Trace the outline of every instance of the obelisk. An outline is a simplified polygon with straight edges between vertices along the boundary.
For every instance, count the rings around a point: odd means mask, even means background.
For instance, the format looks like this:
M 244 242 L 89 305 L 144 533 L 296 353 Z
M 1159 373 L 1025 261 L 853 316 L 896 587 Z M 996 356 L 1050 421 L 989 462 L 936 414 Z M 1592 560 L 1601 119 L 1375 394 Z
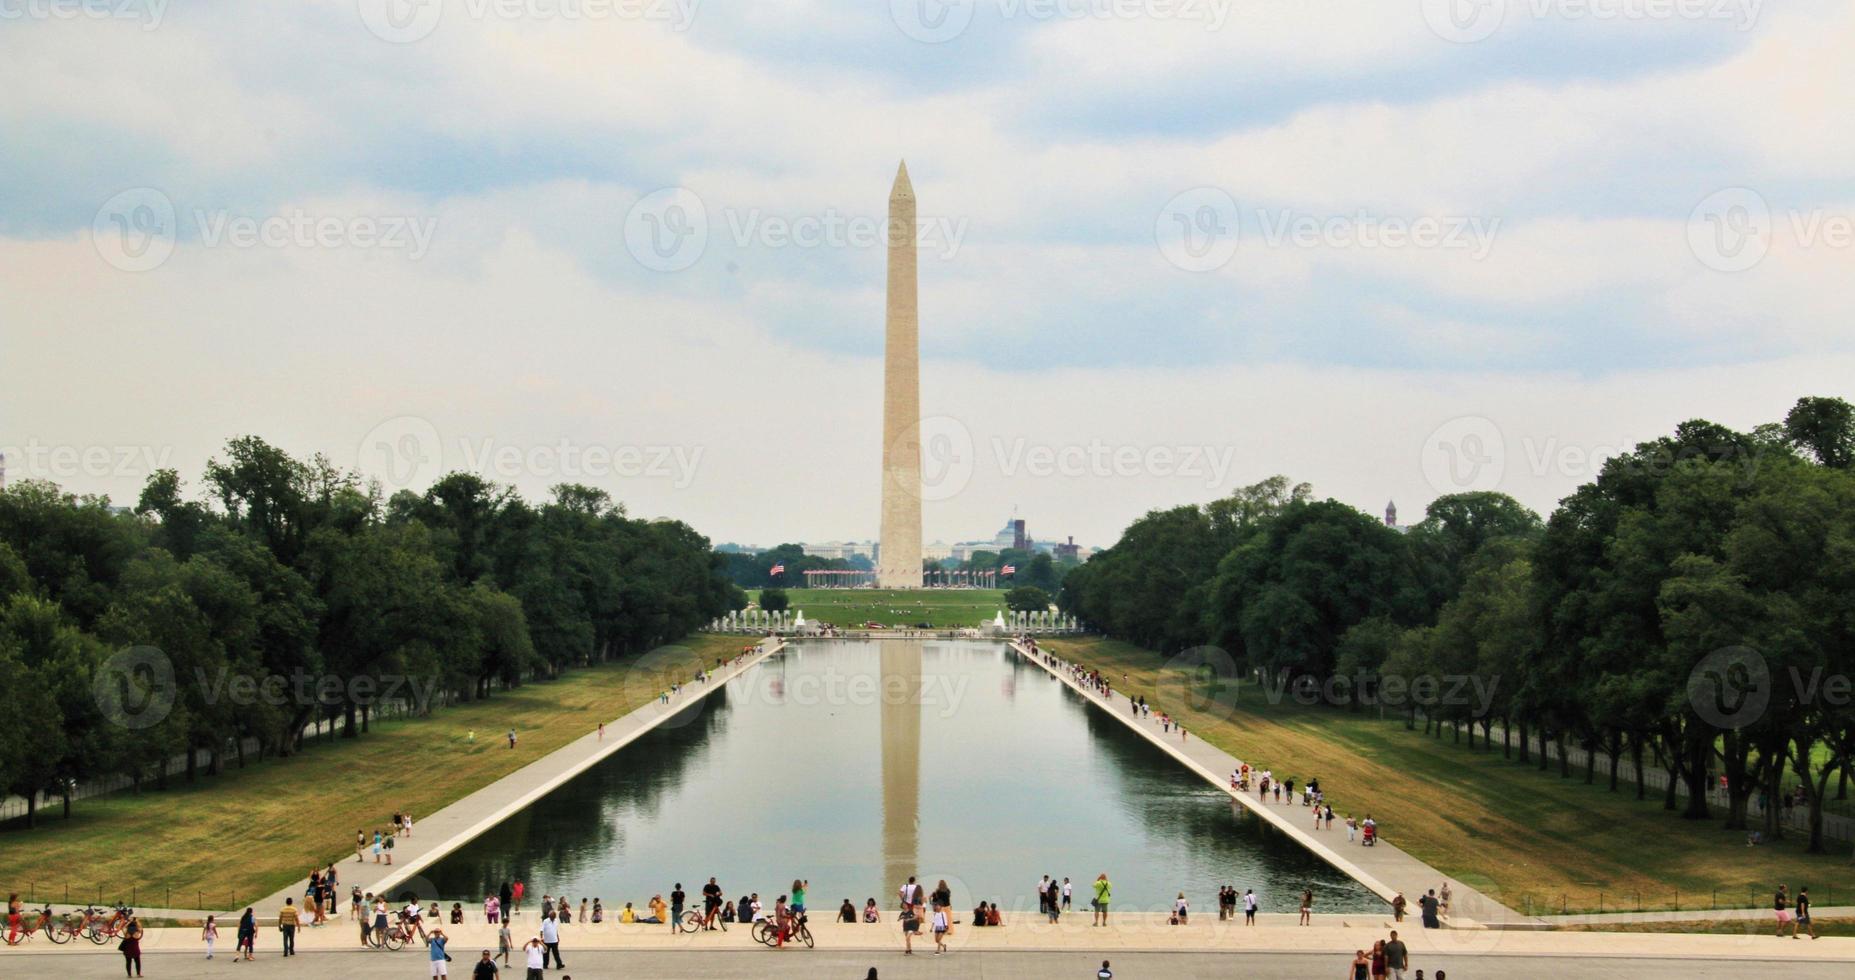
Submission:
M 922 470 L 920 438 L 916 216 L 916 201 L 904 161 L 897 173 L 889 200 L 883 430 L 884 452 L 878 583 L 879 587 L 915 589 L 922 586 Z

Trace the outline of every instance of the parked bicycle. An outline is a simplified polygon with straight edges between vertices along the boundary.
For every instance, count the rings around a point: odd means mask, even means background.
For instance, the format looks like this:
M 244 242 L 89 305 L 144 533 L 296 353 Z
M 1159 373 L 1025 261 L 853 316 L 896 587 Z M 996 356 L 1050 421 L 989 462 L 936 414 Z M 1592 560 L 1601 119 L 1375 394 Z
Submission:
M 59 919 L 48 904 L 37 916 L 36 921 L 22 924 L 22 928 L 16 932 L 10 929 L 5 931 L 4 938 L 8 945 L 16 945 L 29 939 L 36 933 L 43 932 L 54 944 L 62 944 L 81 933 L 81 923 L 74 926 L 71 918 Z
M 693 933 L 701 930 L 707 920 L 706 913 L 700 910 L 692 909 L 685 912 L 679 921 L 681 931 L 687 933 Z M 727 931 L 726 921 L 718 912 L 714 917 L 714 922 L 723 932 Z
M 87 908 L 84 913 L 85 919 L 83 927 L 85 936 L 99 946 L 122 935 L 132 916 L 132 909 L 119 904 L 107 918 L 93 908 Z

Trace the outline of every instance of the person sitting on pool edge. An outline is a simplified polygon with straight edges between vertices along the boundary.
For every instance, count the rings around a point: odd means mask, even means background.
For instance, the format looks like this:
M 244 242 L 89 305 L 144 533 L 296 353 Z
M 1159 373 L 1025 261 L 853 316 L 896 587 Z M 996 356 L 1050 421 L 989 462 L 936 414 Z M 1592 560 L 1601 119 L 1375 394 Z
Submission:
M 838 921 L 845 923 L 856 923 L 856 909 L 849 899 L 845 897 L 838 913 Z

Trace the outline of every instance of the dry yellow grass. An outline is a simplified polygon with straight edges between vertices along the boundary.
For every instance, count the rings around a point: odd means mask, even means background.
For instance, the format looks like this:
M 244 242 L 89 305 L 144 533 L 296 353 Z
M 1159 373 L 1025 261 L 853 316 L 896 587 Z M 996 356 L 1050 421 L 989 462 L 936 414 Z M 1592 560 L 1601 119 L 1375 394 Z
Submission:
M 385 828 L 396 809 L 427 815 L 586 734 L 602 721 L 612 721 L 657 695 L 654 683 L 639 683 L 629 662 L 573 671 L 558 681 L 534 684 L 475 703 L 438 710 L 429 717 L 382 722 L 361 738 L 312 744 L 294 757 L 249 766 L 163 792 L 123 793 L 77 803 L 69 822 L 48 811 L 37 829 L 0 831 L 0 889 L 43 900 L 99 901 L 132 901 L 149 907 L 228 908 L 282 888 L 318 864 L 352 854 L 355 829 Z M 652 658 L 652 667 L 683 674 L 740 650 L 740 637 L 697 636 Z M 519 731 L 518 749 L 509 751 L 502 737 L 511 726 Z
M 1165 670 L 1166 657 L 1119 642 L 1091 639 L 1045 641 L 1042 645 L 1062 656 L 1104 670 L 1120 693 L 1130 691 L 1183 719 L 1190 731 L 1244 760 L 1273 768 L 1279 777 L 1318 778 L 1337 813 L 1372 814 L 1388 838 L 1412 854 L 1517 909 L 1578 911 L 1761 906 L 1782 881 L 1794 890 L 1807 884 L 1821 906 L 1855 899 L 1855 886 L 1832 896 L 1833 881 L 1847 881 L 1849 854 L 1807 855 L 1796 840 L 1748 849 L 1743 832 L 1725 831 L 1722 820 L 1687 821 L 1662 809 L 1658 794 L 1638 802 L 1630 785 L 1610 794 L 1600 769 L 1596 785 L 1586 786 L 1578 769 L 1571 780 L 1502 758 L 1501 750 L 1475 750 L 1406 730 L 1402 721 L 1289 703 L 1274 706 L 1251 684 L 1230 711 L 1195 711 L 1182 703 L 1183 675 Z

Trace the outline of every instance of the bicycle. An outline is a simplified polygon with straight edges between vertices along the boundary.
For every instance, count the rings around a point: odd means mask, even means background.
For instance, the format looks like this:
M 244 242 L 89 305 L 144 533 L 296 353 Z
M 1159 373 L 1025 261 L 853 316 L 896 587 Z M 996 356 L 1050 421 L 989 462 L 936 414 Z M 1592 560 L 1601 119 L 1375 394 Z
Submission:
M 693 933 L 701 930 L 707 921 L 707 914 L 700 910 L 692 909 L 685 912 L 679 921 L 681 931 L 685 933 Z M 726 920 L 722 916 L 718 909 L 714 916 L 714 922 L 722 931 L 727 932 Z
M 3 938 L 8 945 L 16 945 L 30 939 L 36 932 L 43 932 L 54 944 L 63 944 L 79 932 L 70 925 L 68 920 L 61 922 L 59 928 L 54 928 L 54 913 L 49 905 L 39 912 L 36 923 L 28 925 L 16 932 L 9 927 L 5 931 Z
M 93 908 L 86 908 L 84 928 L 86 937 L 95 944 L 102 945 L 112 939 L 118 938 L 130 919 L 133 911 L 127 907 L 118 905 L 112 915 L 105 919 Z
M 807 916 L 802 915 L 796 918 L 787 938 L 790 943 L 802 942 L 808 948 L 814 948 L 814 938 L 807 925 Z M 778 928 L 769 920 L 761 920 L 755 924 L 753 932 L 754 939 L 770 947 L 778 946 Z
M 410 941 L 412 937 L 401 924 L 393 924 L 383 933 L 377 930 L 372 931 L 369 938 L 370 943 L 375 949 L 384 948 L 389 951 L 398 951 Z

